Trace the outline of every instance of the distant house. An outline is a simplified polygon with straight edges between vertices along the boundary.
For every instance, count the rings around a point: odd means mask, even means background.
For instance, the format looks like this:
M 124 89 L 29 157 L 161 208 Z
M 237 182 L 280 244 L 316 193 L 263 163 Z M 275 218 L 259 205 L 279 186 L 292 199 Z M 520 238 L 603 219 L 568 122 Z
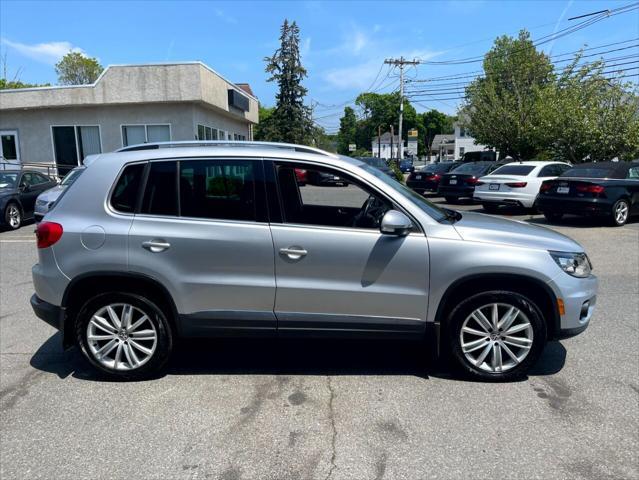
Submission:
M 489 148 L 484 145 L 476 143 L 474 138 L 469 135 L 461 124 L 458 122 L 454 124 L 454 134 L 438 134 L 434 136 L 430 150 L 432 156 L 441 161 L 450 160 L 457 160 L 462 159 L 465 153 L 477 151 L 483 151 Z
M 6 160 L 15 163 L 56 163 L 60 172 L 81 164 L 87 155 L 111 151 L 130 145 L 148 142 L 186 140 L 252 140 L 253 127 L 258 121 L 258 101 L 248 84 L 234 84 L 201 62 L 108 66 L 92 85 L 42 87 L 0 91 L 0 135 L 2 139 L 0 153 Z
M 371 150 L 373 156 L 385 159 L 398 158 L 399 154 L 399 135 L 394 135 L 391 143 L 391 134 L 387 132 L 378 137 L 378 136 L 373 137 L 371 141 Z

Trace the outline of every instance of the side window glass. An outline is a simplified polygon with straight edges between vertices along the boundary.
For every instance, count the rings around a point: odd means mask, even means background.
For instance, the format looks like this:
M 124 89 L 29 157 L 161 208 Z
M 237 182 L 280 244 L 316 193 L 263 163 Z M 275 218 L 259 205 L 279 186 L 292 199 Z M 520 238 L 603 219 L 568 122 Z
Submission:
M 329 169 L 295 166 L 288 164 L 281 164 L 277 167 L 277 177 L 286 223 L 293 223 L 339 227 L 378 229 L 383 216 L 392 206 L 383 198 L 374 193 L 364 186 L 352 181 L 338 172 Z M 305 178 L 301 179 L 299 173 L 300 169 L 305 170 Z
M 538 175 L 538 177 L 546 177 L 553 176 L 555 172 L 554 173 L 553 167 L 555 166 L 549 165 L 545 165 L 540 171 Z
M 33 173 L 34 180 L 36 184 L 41 184 L 49 182 L 49 179 L 40 174 L 36 173 L 34 175 Z
M 639 180 L 639 167 L 633 167 L 628 170 L 627 178 L 630 179 Z
M 31 173 L 24 173 L 21 179 L 21 185 L 30 185 L 28 186 L 34 185 L 34 184 Z
M 209 160 L 180 161 L 180 198 L 181 216 L 214 219 L 241 220 L 256 220 L 255 191 L 255 171 L 257 167 L 256 161 L 246 160 L 236 160 L 213 159 Z
M 177 183 L 177 164 L 174 160 L 169 162 L 152 162 L 147 180 L 142 204 L 141 213 L 157 215 L 178 216 Z
M 145 164 L 136 164 L 126 167 L 115 185 L 111 198 L 111 205 L 115 210 L 126 213 L 134 213 L 144 170 Z

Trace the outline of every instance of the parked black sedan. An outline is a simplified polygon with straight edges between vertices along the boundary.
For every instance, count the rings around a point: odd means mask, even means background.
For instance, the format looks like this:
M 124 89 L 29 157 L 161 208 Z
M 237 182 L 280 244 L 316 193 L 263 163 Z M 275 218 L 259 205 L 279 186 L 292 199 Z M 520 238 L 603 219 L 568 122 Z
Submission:
M 442 175 L 463 164 L 459 162 L 442 162 L 438 163 L 428 164 L 413 172 L 407 177 L 406 184 L 407 186 L 418 193 L 423 194 L 426 192 L 436 192 L 438 188 Z
M 453 203 L 462 197 L 473 198 L 474 190 L 479 178 L 490 173 L 506 163 L 502 162 L 483 161 L 477 162 L 465 162 L 452 171 L 442 175 L 438 188 L 438 194 L 444 197 L 448 203 Z
M 36 171 L 26 170 L 0 170 L 0 213 L 2 214 L 0 218 L 0 226 L 16 229 L 20 227 L 23 221 L 32 218 L 34 213 L 34 207 L 37 196 L 44 191 L 57 185 L 57 182 L 48 176 Z
M 564 214 L 574 214 L 584 216 L 598 216 L 608 219 L 613 226 L 619 226 L 624 225 L 631 215 L 639 214 L 639 161 L 631 162 L 608 162 L 586 163 L 574 166 L 555 179 L 542 182 L 537 200 L 537 207 L 544 215 L 548 221 L 553 222 L 560 220 Z

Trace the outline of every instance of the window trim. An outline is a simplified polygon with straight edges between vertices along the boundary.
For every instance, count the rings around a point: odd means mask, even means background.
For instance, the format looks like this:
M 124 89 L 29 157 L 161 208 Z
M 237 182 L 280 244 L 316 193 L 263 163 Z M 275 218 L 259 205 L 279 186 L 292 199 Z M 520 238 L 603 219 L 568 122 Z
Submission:
M 78 139 L 78 127 L 97 127 L 100 141 L 100 151 L 98 154 L 104 153 L 102 133 L 100 124 L 50 124 L 50 129 L 51 143 L 54 162 L 57 166 L 66 166 L 63 164 L 59 164 L 56 156 L 55 147 L 55 141 L 53 133 L 53 127 L 71 127 L 74 129 L 74 133 L 76 150 L 76 166 L 81 166 L 83 159 L 80 159 L 80 151 Z
M 138 124 L 126 123 L 124 124 L 120 124 L 120 132 L 122 148 L 129 146 L 124 144 L 124 127 L 131 127 L 140 126 L 144 127 L 145 131 L 145 143 L 149 143 L 148 136 L 148 126 L 169 126 L 169 143 L 173 137 L 172 127 L 172 123 L 146 123 Z
M 134 216 L 138 214 L 146 184 L 147 177 L 149 168 L 148 164 L 148 160 L 139 160 L 123 164 L 120 169 L 108 192 L 105 202 L 108 211 L 113 214 L 117 215 Z M 123 212 L 116 209 L 112 204 L 112 198 L 115 188 L 124 172 L 128 167 L 140 164 L 144 164 L 145 166 L 142 175 L 140 192 L 137 193 L 136 204 L 133 212 Z
M 291 165 L 296 168 L 308 169 L 309 164 L 312 167 L 336 170 L 341 174 L 347 177 L 348 181 L 358 185 L 360 188 L 372 190 L 376 194 L 384 199 L 392 205 L 392 209 L 399 211 L 407 216 L 413 224 L 414 229 L 408 235 L 415 235 L 424 236 L 425 232 L 420 222 L 400 204 L 391 198 L 374 185 L 359 178 L 355 178 L 353 174 L 349 172 L 332 165 L 316 164 L 305 160 L 287 159 L 264 159 L 265 169 L 267 169 L 267 163 L 271 163 L 270 164 L 275 185 L 275 193 L 277 196 L 275 203 L 279 209 L 279 215 L 281 219 L 279 222 L 270 222 L 271 213 L 269 210 L 269 223 L 272 225 L 277 225 L 310 228 L 320 228 L 340 231 L 359 232 L 371 232 L 379 235 L 383 235 L 379 229 L 352 227 L 345 227 L 315 224 L 291 223 L 286 222 L 283 202 L 276 170 L 276 163 L 286 163 Z M 271 205 L 269 198 L 266 205 Z M 267 193 L 272 194 L 269 190 Z

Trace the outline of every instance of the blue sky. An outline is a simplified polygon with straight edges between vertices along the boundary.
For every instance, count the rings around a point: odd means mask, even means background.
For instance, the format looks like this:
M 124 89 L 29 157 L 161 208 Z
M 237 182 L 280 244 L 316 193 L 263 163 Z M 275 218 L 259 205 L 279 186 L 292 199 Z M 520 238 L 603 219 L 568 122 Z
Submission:
M 377 78 L 384 58 L 400 55 L 438 61 L 483 55 L 498 34 L 515 34 L 521 28 L 528 28 L 535 39 L 574 24 L 569 17 L 630 4 L 634 0 L 614 1 L 535 1 L 341 2 L 178 2 L 166 1 L 36 2 L 0 0 L 0 47 L 8 68 L 10 79 L 18 70 L 20 80 L 27 82 L 56 82 L 53 64 L 67 51 L 74 49 L 98 58 L 103 65 L 133 63 L 201 60 L 232 81 L 249 83 L 263 104 L 273 105 L 276 85 L 266 82 L 263 58 L 274 52 L 282 19 L 296 20 L 301 28 L 303 62 L 310 74 L 305 83 L 309 90 L 307 101 L 320 102 L 315 111 L 319 122 L 333 129 L 338 122 L 342 104 L 374 84 L 373 90 L 391 91 L 398 82 L 383 69 Z M 555 54 L 573 51 L 585 44 L 596 46 L 639 37 L 639 9 L 612 17 L 548 44 L 542 48 Z M 408 72 L 409 77 L 424 78 L 476 71 L 480 64 L 454 66 L 422 65 Z M 427 102 L 417 106 L 419 112 L 433 107 L 454 114 L 458 103 L 454 100 Z M 639 47 L 622 53 L 639 55 Z

